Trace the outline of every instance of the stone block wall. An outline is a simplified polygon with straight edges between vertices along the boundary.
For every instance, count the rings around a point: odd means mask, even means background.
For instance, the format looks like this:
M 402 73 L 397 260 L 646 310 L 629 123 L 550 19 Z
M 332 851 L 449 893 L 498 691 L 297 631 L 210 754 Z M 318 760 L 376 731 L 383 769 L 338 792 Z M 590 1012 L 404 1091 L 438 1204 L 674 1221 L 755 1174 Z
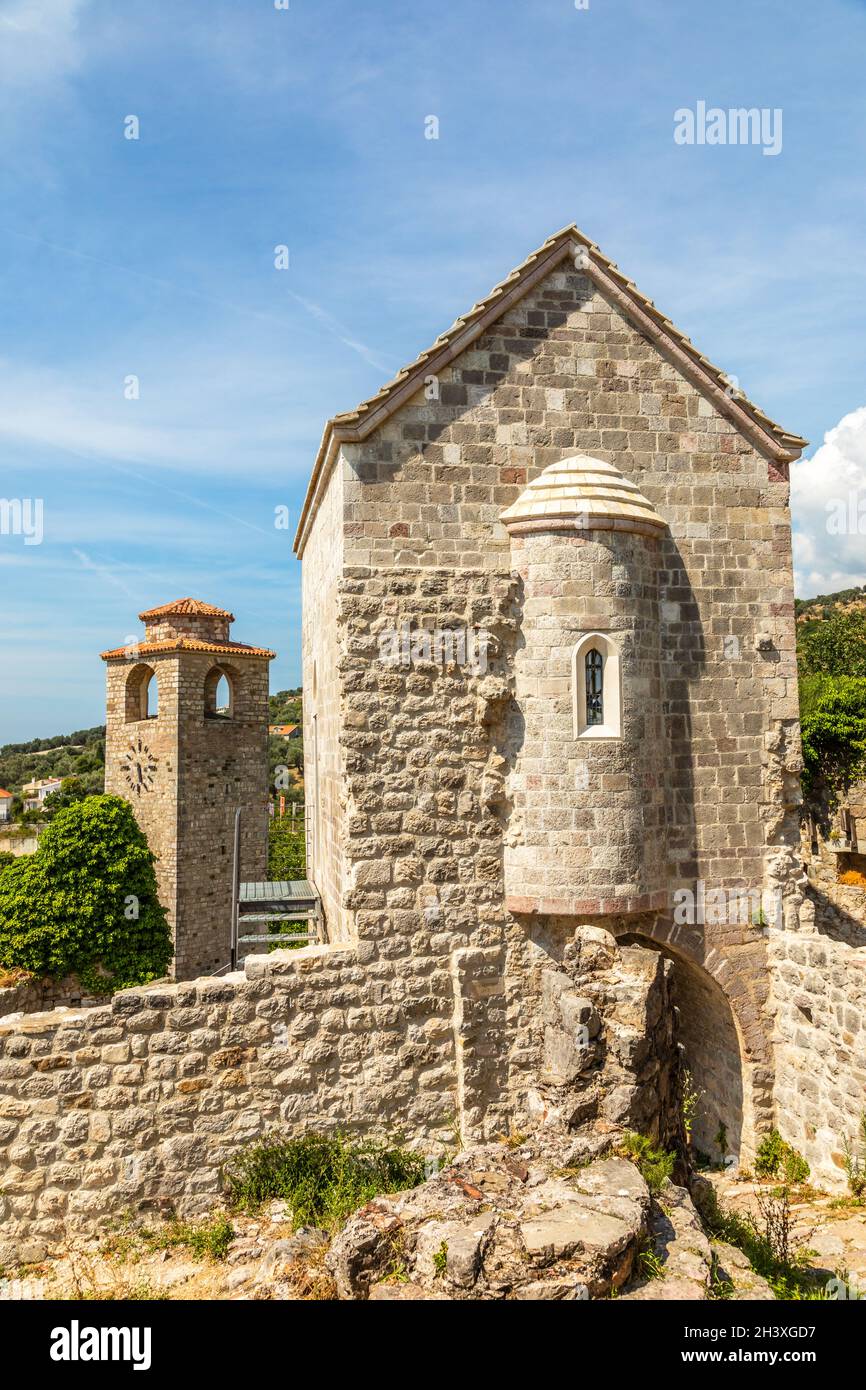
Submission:
M 123 991 L 104 1007 L 34 1015 L 0 1024 L 0 1265 L 37 1261 L 72 1237 L 91 1237 L 117 1218 L 204 1214 L 221 1200 L 223 1166 L 243 1148 L 272 1130 L 295 1135 L 307 1130 L 384 1134 L 399 1131 L 407 1143 L 432 1154 L 453 1146 L 455 1122 L 465 1135 L 481 1131 L 489 1108 L 488 1086 L 494 1074 L 505 1088 L 495 1110 L 502 1134 L 530 1118 L 563 1125 L 595 1123 L 602 1137 L 624 1123 L 663 1135 L 669 1126 L 676 1062 L 667 973 L 652 952 L 618 950 L 611 936 L 595 927 L 582 931 L 571 927 L 547 941 L 458 948 L 443 963 L 451 1010 L 440 1019 L 431 962 L 412 968 L 382 940 L 316 947 L 248 958 L 242 974 Z M 505 961 L 508 950 L 519 950 L 528 1013 L 520 1055 L 512 1068 L 499 1043 L 518 996 Z
M 31 975 L 26 975 L 16 983 L 0 989 L 0 1018 L 8 1018 L 12 1014 L 42 1012 L 64 1007 L 89 1006 L 105 1002 L 106 996 L 95 996 L 85 992 L 76 976 L 69 976 L 59 979 L 48 977 L 41 978 Z
M 780 1132 L 808 1159 L 816 1185 L 846 1191 L 844 1140 L 856 1151 L 861 1116 L 866 1110 L 866 924 L 861 913 L 856 917 L 812 887 L 801 915 L 801 930 L 770 934 L 773 991 L 775 1007 L 776 1107 Z
M 364 970 L 351 950 L 309 947 L 306 951 L 249 958 L 244 975 L 123 991 L 108 1006 L 71 1013 L 33 1015 L 0 1028 L 0 1264 L 39 1259 L 45 1248 L 74 1233 L 92 1233 L 107 1217 L 169 1208 L 191 1215 L 211 1207 L 219 1194 L 221 1165 L 242 1146 L 272 1127 L 341 1126 L 364 1131 L 379 1124 L 370 1096 L 379 1097 L 383 1115 L 406 1123 L 409 1132 L 431 1134 L 429 1104 L 399 1065 L 398 1050 L 404 1026 L 385 986 L 375 991 L 376 968 Z
M 304 749 L 305 753 L 305 797 L 307 813 L 307 869 L 321 896 L 327 935 L 330 940 L 347 940 L 348 930 L 342 908 L 345 851 L 343 841 L 345 809 L 339 727 L 340 696 L 338 666 L 342 635 L 338 621 L 338 589 L 343 567 L 343 468 L 338 466 L 329 477 L 311 532 L 302 570 L 302 629 Z

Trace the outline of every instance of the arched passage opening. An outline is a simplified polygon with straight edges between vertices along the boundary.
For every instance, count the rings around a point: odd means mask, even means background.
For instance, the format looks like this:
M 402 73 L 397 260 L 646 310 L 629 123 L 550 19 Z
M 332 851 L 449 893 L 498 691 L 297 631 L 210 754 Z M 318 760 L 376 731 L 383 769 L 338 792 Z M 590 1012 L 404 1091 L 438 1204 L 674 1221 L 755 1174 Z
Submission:
M 633 944 L 657 950 L 673 963 L 672 998 L 678 1013 L 678 1035 L 684 1065 L 690 1074 L 692 1086 L 699 1094 L 694 1113 L 692 1131 L 692 1146 L 714 1164 L 739 1160 L 744 1143 L 746 1105 L 743 1050 L 734 1012 L 722 987 L 708 970 L 684 954 L 641 933 L 631 933 L 619 938 L 622 944 Z

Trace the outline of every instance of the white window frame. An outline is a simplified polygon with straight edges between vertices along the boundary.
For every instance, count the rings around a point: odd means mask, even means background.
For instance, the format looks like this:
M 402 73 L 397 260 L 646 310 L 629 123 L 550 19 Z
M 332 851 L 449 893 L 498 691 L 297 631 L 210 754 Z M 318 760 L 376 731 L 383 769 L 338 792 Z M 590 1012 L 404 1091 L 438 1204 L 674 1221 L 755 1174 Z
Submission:
M 584 635 L 572 651 L 572 676 L 574 737 L 579 740 L 602 739 L 619 739 L 622 735 L 621 650 L 609 633 L 591 632 Z M 585 657 L 588 651 L 595 647 L 603 657 L 602 678 L 604 723 L 598 725 L 586 725 Z

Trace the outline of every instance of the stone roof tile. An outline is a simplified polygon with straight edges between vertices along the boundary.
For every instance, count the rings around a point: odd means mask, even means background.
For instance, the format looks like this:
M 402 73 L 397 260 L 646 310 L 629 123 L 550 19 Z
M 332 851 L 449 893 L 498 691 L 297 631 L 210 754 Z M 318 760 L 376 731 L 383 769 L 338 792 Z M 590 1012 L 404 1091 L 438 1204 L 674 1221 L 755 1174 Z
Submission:
M 545 276 L 572 250 L 581 257 L 580 270 L 641 328 L 662 339 L 682 371 L 695 377 L 722 413 L 730 417 L 739 428 L 757 438 L 771 455 L 786 462 L 798 457 L 807 440 L 782 428 L 738 390 L 732 390 L 729 377 L 700 353 L 691 340 L 666 317 L 575 224 L 570 224 L 550 237 L 423 352 L 376 393 L 352 410 L 334 416 L 326 424 L 305 499 L 294 544 L 296 553 L 301 553 L 311 513 L 315 510 L 320 482 L 335 444 L 361 441 L 419 388 L 425 376 L 445 367 L 469 346 L 474 339 Z
M 559 529 L 566 523 L 569 529 L 638 529 L 656 532 L 666 529 L 666 524 L 633 482 L 629 480 L 612 464 L 584 455 L 575 455 L 550 465 L 530 483 L 517 500 L 501 513 L 500 520 L 511 533 L 524 530 Z M 621 528 L 620 523 L 636 523 Z

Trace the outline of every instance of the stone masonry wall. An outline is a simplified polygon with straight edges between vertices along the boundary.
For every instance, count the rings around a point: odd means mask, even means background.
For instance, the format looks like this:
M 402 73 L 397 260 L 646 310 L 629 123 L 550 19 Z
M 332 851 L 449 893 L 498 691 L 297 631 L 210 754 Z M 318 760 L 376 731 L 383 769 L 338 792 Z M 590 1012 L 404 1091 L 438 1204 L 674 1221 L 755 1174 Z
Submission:
M 43 1012 L 61 1007 L 86 1006 L 105 1002 L 106 995 L 99 997 L 85 993 L 76 976 L 68 976 L 61 979 L 28 975 L 20 979 L 17 983 L 0 989 L 0 1018 L 8 1018 L 12 1014 Z
M 340 696 L 338 666 L 341 633 L 338 622 L 338 588 L 343 562 L 342 506 L 343 502 L 342 470 L 333 471 L 314 522 L 305 554 L 302 575 L 303 603 L 302 611 L 303 703 L 305 767 L 305 795 L 307 811 L 307 869 L 321 896 L 328 940 L 346 940 L 348 933 L 342 906 L 344 867 L 343 831 L 345 808 L 339 728 Z
M 509 539 L 497 518 L 539 471 L 570 453 L 585 452 L 609 461 L 636 483 L 670 527 L 661 542 L 657 573 L 666 766 L 668 889 L 783 887 L 790 912 L 796 914 L 796 815 L 797 700 L 787 479 L 581 273 L 560 267 L 533 289 L 440 375 L 438 400 L 421 390 L 362 443 L 344 445 L 337 465 L 344 494 L 345 575 L 370 611 L 391 579 L 397 586 L 428 570 L 463 577 L 486 570 L 502 578 L 513 569 Z M 396 747 L 404 754 L 396 791 L 383 785 L 356 793 L 397 828 L 383 833 L 380 853 L 369 820 L 348 835 L 347 882 L 380 873 L 377 932 L 411 939 L 419 880 L 396 883 L 386 862 L 372 867 L 367 859 L 389 860 L 397 836 L 396 860 L 428 863 L 411 840 L 417 833 L 432 847 L 442 838 L 435 798 L 448 790 L 431 778 L 452 756 L 463 774 L 456 791 L 477 796 L 488 754 L 461 745 L 464 714 L 443 685 L 438 716 L 417 703 L 412 685 L 376 690 L 354 669 L 343 691 L 344 744 L 349 758 L 373 777 L 380 754 L 390 772 Z M 766 942 L 747 926 L 707 921 L 689 932 L 689 957 L 719 979 L 732 999 L 748 1062 L 764 1096 L 771 1060 Z M 479 931 L 502 924 L 498 832 L 489 821 L 476 833 L 464 827 L 454 892 L 480 878 Z M 364 719 L 373 706 L 383 727 L 395 720 L 399 741 Z M 661 940 L 674 930 L 670 915 L 654 931 Z M 468 915 L 462 901 L 450 919 Z M 361 930 L 373 925 L 356 913 Z M 510 682 L 508 662 L 499 675 Z
M 465 947 L 452 955 L 452 1013 L 442 1029 L 431 993 L 419 997 L 411 988 L 412 974 L 380 944 L 360 941 L 356 946 L 330 945 L 248 958 L 242 974 L 124 991 L 104 1007 L 38 1015 L 0 1024 L 0 1266 L 38 1261 L 71 1237 L 91 1237 L 118 1217 L 204 1213 L 220 1200 L 223 1164 L 268 1131 L 297 1134 L 310 1129 L 380 1135 L 399 1130 L 407 1142 L 431 1154 L 453 1145 L 455 1120 L 464 1131 L 478 1125 L 476 1084 L 502 1004 L 501 955 Z M 525 1040 L 523 1102 L 499 1108 L 505 1134 L 525 1113 L 529 1098 L 537 1122 L 594 1125 L 601 1141 L 623 1123 L 663 1135 L 669 1128 L 676 1062 L 666 971 L 652 952 L 618 949 L 609 934 L 595 927 L 558 934 L 557 955 L 539 941 L 524 977 L 534 997 L 532 1033 Z
M 800 917 L 800 930 L 771 934 L 771 960 L 776 1019 L 776 1105 L 780 1131 L 809 1161 L 816 1184 L 845 1191 L 844 1140 L 857 1152 L 860 1120 L 866 1109 L 866 925 L 813 887 Z

